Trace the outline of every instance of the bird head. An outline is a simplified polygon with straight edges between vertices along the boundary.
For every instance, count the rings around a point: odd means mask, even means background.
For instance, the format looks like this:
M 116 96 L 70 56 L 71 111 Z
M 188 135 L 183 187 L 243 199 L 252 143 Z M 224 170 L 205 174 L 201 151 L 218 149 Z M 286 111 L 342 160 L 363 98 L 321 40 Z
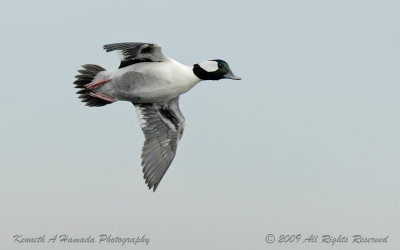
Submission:
M 215 80 L 226 79 L 241 80 L 241 77 L 235 76 L 229 66 L 227 62 L 224 61 L 219 59 L 214 59 L 216 60 L 210 60 L 202 62 L 193 66 L 193 71 L 195 75 L 199 78 L 203 80 Z

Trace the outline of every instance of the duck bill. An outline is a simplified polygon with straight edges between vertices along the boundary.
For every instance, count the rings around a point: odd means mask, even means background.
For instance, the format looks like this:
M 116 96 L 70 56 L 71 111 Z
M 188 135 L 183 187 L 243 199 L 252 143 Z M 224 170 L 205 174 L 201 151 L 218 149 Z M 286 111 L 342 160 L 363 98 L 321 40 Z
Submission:
M 224 75 L 223 78 L 237 80 L 241 80 L 242 78 L 233 74 L 233 73 L 230 69 L 229 72 Z

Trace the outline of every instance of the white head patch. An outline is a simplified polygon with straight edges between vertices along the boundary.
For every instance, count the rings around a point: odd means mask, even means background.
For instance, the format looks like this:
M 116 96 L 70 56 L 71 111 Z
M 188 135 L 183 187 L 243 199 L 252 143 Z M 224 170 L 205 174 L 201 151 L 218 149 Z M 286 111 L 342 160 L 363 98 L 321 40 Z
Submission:
M 218 62 L 214 61 L 203 61 L 205 62 L 201 62 L 199 65 L 201 68 L 208 72 L 213 72 L 218 70 Z

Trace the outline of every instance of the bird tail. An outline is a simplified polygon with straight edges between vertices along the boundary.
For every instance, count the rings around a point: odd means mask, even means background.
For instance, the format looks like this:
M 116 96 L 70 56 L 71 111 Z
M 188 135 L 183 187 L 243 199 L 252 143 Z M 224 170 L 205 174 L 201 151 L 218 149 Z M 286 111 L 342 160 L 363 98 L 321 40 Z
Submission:
M 81 89 L 76 92 L 79 96 L 82 102 L 85 102 L 87 106 L 103 106 L 112 103 L 111 101 L 104 100 L 93 94 L 92 90 L 87 86 L 91 83 L 92 83 L 97 74 L 102 71 L 106 70 L 100 66 L 92 64 L 86 64 L 81 66 L 84 68 L 77 71 L 81 74 L 75 76 L 76 80 L 74 82 L 75 88 Z

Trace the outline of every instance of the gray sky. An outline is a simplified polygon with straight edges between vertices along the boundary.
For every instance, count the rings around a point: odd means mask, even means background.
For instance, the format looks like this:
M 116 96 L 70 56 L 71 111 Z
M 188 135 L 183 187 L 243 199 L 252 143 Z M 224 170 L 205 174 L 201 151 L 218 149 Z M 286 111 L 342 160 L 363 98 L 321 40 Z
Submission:
M 72 237 L 96 237 L 100 234 L 127 237 L 145 235 L 150 238 L 149 246 L 135 245 L 139 249 L 393 249 L 400 247 L 399 191 L 400 141 L 399 94 L 400 22 L 399 1 L 244 1 L 204 1 L 117 1 L 112 3 L 108 1 L 7 1 L 0 10 L 2 89 L 1 105 L 0 182 L 1 208 L 0 249 L 127 249 L 133 246 L 113 244 L 17 244 L 12 242 L 12 235 L 19 234 L 29 237 L 67 233 Z M 180 106 L 188 122 L 175 159 L 156 192 L 149 191 L 144 183 L 140 165 L 140 156 L 143 138 L 132 104 L 122 102 L 100 108 L 86 108 L 78 99 L 72 84 L 76 70 L 84 63 L 95 63 L 111 70 L 119 65 L 119 57 L 102 50 L 102 44 L 126 41 L 141 41 L 161 44 L 166 55 L 188 65 L 215 58 L 225 59 L 242 81 L 204 81 L 180 98 Z M 389 243 L 383 245 L 325 244 L 267 244 L 264 237 L 270 233 L 277 237 L 281 234 L 301 234 L 303 239 L 311 234 L 336 236 L 360 234 L 370 237 L 389 237 Z

